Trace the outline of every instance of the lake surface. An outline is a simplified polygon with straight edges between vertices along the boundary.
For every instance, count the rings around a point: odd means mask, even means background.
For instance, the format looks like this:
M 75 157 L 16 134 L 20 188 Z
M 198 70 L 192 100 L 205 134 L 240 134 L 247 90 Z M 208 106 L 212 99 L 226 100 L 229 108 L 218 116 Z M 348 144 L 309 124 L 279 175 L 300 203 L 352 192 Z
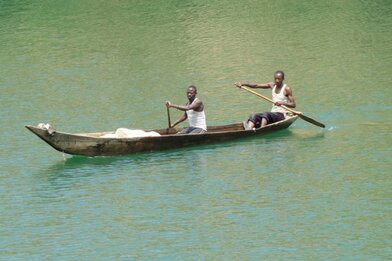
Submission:
M 391 123 L 392 15 L 392 1 L 312 1 L 232 1 L 73 1 L 0 1 L 0 117 L 2 132 L 0 139 L 0 260 L 386 260 L 392 258 Z M 287 130 L 263 137 L 219 144 L 129 156 L 100 158 L 74 157 L 57 152 L 23 127 L 28 124 L 49 123 L 59 130 L 71 132 L 90 132 L 115 129 L 120 127 L 146 129 L 167 127 L 166 99 L 178 104 L 186 103 L 185 88 L 192 83 L 198 87 L 198 97 L 204 101 L 209 126 L 245 120 L 250 113 L 270 110 L 270 104 L 247 92 L 234 87 L 234 81 L 266 82 L 273 80 L 273 73 L 279 69 L 286 71 L 285 81 L 293 90 L 299 111 L 327 125 L 323 130 L 300 119 Z M 173 121 L 182 114 L 173 109 L 170 115 Z M 270 91 L 258 90 L 269 97 Z

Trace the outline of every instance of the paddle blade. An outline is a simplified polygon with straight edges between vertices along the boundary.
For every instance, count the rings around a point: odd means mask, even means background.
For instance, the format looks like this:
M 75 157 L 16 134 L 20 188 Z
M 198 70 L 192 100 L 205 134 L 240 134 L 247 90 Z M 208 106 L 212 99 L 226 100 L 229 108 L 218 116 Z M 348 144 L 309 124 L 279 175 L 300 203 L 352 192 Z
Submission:
M 325 125 L 324 124 L 313 119 L 309 117 L 304 115 L 305 114 L 300 113 L 296 114 L 302 119 L 308 122 L 320 127 L 325 128 Z

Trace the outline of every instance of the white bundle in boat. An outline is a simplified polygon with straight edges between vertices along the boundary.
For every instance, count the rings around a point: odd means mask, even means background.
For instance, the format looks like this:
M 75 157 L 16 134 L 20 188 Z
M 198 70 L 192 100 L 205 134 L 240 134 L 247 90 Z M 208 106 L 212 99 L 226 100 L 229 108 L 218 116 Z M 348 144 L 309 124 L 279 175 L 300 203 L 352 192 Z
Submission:
M 39 123 L 37 126 L 37 127 L 47 131 L 49 135 L 54 135 L 56 132 L 49 123 Z
M 156 132 L 152 131 L 147 131 L 136 129 L 119 128 L 114 132 L 116 133 L 105 134 L 100 137 L 105 138 L 126 138 L 145 137 L 149 137 L 160 136 L 160 134 Z

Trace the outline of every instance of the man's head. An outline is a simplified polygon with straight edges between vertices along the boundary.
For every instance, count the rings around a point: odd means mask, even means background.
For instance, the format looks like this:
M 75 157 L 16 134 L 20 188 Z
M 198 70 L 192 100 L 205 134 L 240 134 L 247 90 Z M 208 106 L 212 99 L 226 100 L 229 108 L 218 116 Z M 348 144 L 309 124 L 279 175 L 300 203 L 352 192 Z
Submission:
M 187 89 L 187 95 L 188 99 L 193 100 L 195 97 L 197 93 L 197 89 L 196 86 L 192 85 L 190 85 Z
M 192 85 L 191 84 L 188 88 L 188 90 L 193 89 L 195 94 L 197 94 L 197 90 L 196 86 Z
M 282 85 L 284 78 L 284 72 L 280 70 L 279 70 L 275 72 L 274 76 L 275 84 L 278 86 Z

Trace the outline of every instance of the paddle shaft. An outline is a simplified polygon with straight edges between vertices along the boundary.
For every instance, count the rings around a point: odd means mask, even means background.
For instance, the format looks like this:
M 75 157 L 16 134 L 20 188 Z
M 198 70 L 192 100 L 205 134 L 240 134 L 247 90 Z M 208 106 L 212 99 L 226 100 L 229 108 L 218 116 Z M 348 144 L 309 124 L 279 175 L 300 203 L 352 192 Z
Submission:
M 254 91 L 247 87 L 243 86 L 241 86 L 241 88 L 247 90 L 247 91 L 252 93 L 253 94 L 262 98 L 267 101 L 268 101 L 273 104 L 274 104 L 273 100 L 265 96 L 258 93 L 259 92 Z M 287 110 L 295 114 L 299 114 L 302 112 L 298 112 L 291 109 L 286 106 L 282 105 L 280 106 Z
M 281 105 L 281 107 L 288 111 L 289 111 L 299 116 L 300 118 L 313 124 L 320 127 L 325 128 L 325 126 L 324 124 L 313 119 L 307 116 L 306 116 L 300 112 L 293 110 L 284 105 Z M 246 91 L 250 92 L 255 95 L 265 100 L 270 102 L 270 103 L 274 104 L 273 100 L 250 89 L 250 88 L 243 86 L 241 86 L 241 88 L 246 90 Z
M 168 123 L 168 127 L 171 128 L 171 123 L 170 112 L 169 107 L 166 107 L 167 109 Z

